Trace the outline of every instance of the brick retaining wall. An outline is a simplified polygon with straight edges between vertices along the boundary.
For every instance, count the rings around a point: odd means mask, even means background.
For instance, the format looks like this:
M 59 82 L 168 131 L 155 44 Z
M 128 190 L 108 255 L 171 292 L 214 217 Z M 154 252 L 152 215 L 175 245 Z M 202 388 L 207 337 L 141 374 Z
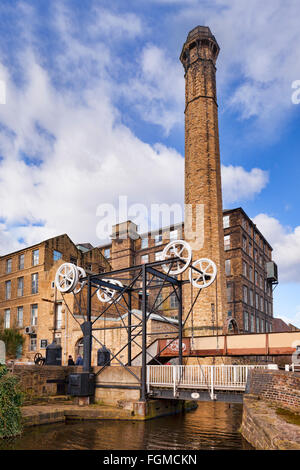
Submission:
M 300 413 L 300 374 L 282 371 L 264 370 L 255 369 L 250 372 L 247 385 L 247 392 L 253 395 L 257 395 L 261 398 L 275 403 L 279 406 Z
M 51 381 L 65 381 L 67 377 L 71 372 L 82 371 L 82 367 L 76 367 L 72 366 L 68 367 L 58 366 L 47 366 L 25 365 L 16 365 L 9 370 L 20 379 L 21 388 L 26 393 L 26 402 L 35 402 L 38 398 L 57 395 L 62 395 L 66 392 L 64 383 L 48 382 Z

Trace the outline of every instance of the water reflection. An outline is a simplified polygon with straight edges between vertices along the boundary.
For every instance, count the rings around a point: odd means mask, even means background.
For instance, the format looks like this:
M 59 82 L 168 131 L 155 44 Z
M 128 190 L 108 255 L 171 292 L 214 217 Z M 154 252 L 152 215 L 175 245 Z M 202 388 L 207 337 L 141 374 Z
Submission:
M 186 449 L 194 450 L 247 449 L 252 448 L 242 437 L 238 431 L 241 424 L 242 412 L 242 405 L 237 404 L 231 405 L 216 402 L 200 403 L 198 409 L 186 413 L 144 422 L 104 421 L 73 422 L 66 424 L 56 424 L 30 428 L 25 431 L 22 437 L 9 441 L 0 441 L 0 449 L 38 449 L 49 450 L 71 449 L 129 450 L 146 449 L 144 450 L 165 449 L 175 450 Z

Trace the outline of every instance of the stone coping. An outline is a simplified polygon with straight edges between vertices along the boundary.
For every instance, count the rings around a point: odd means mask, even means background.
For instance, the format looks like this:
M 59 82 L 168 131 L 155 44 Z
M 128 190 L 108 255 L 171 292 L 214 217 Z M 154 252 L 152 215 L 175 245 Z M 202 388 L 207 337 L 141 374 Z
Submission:
M 241 429 L 241 433 L 246 440 L 258 450 L 300 450 L 300 427 L 296 425 L 288 423 L 281 417 L 276 412 L 280 405 L 259 399 L 254 396 L 244 397 L 243 418 Z

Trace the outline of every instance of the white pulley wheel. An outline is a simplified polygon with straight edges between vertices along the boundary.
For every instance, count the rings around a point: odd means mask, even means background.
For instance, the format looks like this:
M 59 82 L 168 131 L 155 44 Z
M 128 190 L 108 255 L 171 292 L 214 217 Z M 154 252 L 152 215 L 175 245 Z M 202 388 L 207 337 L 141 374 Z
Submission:
M 78 278 L 79 276 L 77 268 L 78 267 L 71 263 L 63 263 L 59 268 L 56 273 L 55 280 L 55 284 L 58 290 L 63 293 L 69 293 L 73 291 L 78 282 Z
M 75 293 L 73 294 L 78 294 L 83 288 L 86 284 L 86 281 L 82 281 L 80 280 L 86 277 L 86 273 L 84 269 L 81 267 L 77 267 L 78 272 L 78 276 L 79 280 L 77 285 L 73 292 Z
M 104 303 L 112 302 L 112 301 L 114 297 L 117 292 L 115 289 L 104 286 L 99 288 L 97 291 L 97 296 L 100 301 Z M 109 283 L 123 287 L 123 285 L 120 281 L 112 279 L 104 279 L 102 280 L 108 283 Z
M 178 241 L 173 241 L 168 244 L 164 249 L 162 255 L 162 260 L 167 260 L 173 258 L 180 258 L 176 262 L 165 265 L 162 266 L 163 270 L 167 273 L 174 276 L 182 273 L 186 271 L 190 265 L 192 258 L 192 251 L 190 245 L 186 241 L 180 240 L 176 240 Z
M 191 267 L 189 275 L 190 281 L 195 288 L 201 289 L 209 287 L 214 281 L 216 277 L 217 273 L 217 268 L 214 262 L 209 259 L 204 258 L 198 260 L 194 262 L 192 266 L 195 267 L 198 271 L 194 270 Z

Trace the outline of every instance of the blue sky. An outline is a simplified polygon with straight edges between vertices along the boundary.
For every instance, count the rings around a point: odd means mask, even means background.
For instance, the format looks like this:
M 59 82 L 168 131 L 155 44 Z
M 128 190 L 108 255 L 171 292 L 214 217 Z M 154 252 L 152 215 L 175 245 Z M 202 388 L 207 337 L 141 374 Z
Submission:
M 2 0 L 0 6 L 0 79 L 6 82 L 6 104 L 0 104 L 0 249 L 4 253 L 61 233 L 68 233 L 75 242 L 101 243 L 96 234 L 97 219 L 96 210 L 100 203 L 116 203 L 119 195 L 127 195 L 129 203 L 182 203 L 183 192 L 184 120 L 184 78 L 179 56 L 188 32 L 198 24 L 210 26 L 221 47 L 217 73 L 224 208 L 242 206 L 274 246 L 274 257 L 279 266 L 280 283 L 275 292 L 275 315 L 284 317 L 300 326 L 300 291 L 299 150 L 300 106 L 292 103 L 292 83 L 300 78 L 300 35 L 299 24 L 300 4 L 298 0 L 139 0 L 110 2 L 98 0 L 27 0 L 22 1 Z

